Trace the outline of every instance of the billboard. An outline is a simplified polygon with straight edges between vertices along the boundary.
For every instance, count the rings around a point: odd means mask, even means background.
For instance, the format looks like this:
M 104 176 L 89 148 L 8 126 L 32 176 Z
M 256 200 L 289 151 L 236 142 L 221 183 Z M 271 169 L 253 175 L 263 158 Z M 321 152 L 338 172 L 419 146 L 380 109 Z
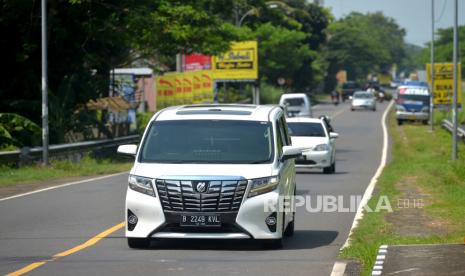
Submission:
M 169 106 L 187 104 L 213 102 L 213 78 L 211 70 L 203 70 L 201 71 L 178 73 L 174 72 L 166 73 L 165 75 L 156 77 L 156 85 L 157 109 L 161 109 Z
M 230 80 L 243 81 L 255 81 L 258 77 L 258 58 L 257 41 L 246 41 L 242 42 L 238 42 L 232 43 L 230 50 L 217 56 L 212 56 L 212 62 L 213 78 L 217 81 L 226 81 Z
M 206 70 L 210 70 L 211 68 L 211 56 L 209 56 L 201 54 L 193 53 L 195 54 L 183 55 L 182 62 L 183 71 L 191 71 Z
M 434 105 L 452 105 L 453 97 L 453 63 L 434 63 L 434 76 L 435 76 L 433 92 L 434 97 L 433 100 Z M 457 87 L 458 95 L 458 105 L 461 105 L 461 65 L 459 62 L 458 67 L 458 83 Z M 427 81 L 431 87 L 431 64 L 427 64 L 426 67 Z

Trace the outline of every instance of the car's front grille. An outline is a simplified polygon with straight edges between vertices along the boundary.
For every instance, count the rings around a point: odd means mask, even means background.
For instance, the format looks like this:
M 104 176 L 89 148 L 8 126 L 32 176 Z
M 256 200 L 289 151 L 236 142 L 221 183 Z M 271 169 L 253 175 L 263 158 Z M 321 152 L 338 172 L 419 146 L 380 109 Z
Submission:
M 208 212 L 219 212 L 238 211 L 246 190 L 247 184 L 247 180 L 233 181 L 190 181 L 180 180 L 156 179 L 156 186 L 164 211 Z M 200 192 L 197 188 L 198 184 L 207 186 L 204 192 Z

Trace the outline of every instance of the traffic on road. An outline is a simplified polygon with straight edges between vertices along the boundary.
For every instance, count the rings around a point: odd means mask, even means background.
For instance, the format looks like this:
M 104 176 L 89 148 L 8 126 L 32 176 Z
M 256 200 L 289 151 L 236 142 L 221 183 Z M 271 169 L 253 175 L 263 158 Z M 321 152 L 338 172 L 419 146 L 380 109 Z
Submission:
M 460 46 L 465 43 L 465 27 L 458 0 L 417 3 L 410 1 L 378 1 L 294 0 L 247 0 L 31 1 L 4 0 L 0 6 L 4 74 L 0 78 L 0 275 L 16 276 L 25 275 L 316 275 L 465 275 L 465 228 L 463 207 L 465 203 L 465 113 L 462 109 L 463 88 Z

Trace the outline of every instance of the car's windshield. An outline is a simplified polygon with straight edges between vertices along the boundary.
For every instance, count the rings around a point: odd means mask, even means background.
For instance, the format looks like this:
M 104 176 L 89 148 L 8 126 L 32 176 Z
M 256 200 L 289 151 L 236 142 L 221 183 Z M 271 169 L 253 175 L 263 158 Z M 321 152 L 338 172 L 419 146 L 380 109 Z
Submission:
M 303 106 L 305 103 L 303 98 L 288 98 L 283 100 L 284 104 L 284 105 L 293 106 Z
M 354 99 L 370 99 L 374 97 L 371 93 L 361 92 L 363 93 L 355 93 L 353 96 Z
M 321 123 L 301 122 L 288 122 L 288 126 L 289 132 L 291 136 L 302 136 L 321 137 L 326 137 L 326 134 L 322 124 Z
M 429 105 L 430 101 L 430 96 L 428 95 L 420 95 L 404 94 L 400 94 L 397 99 L 397 103 L 400 104 L 417 103 L 421 103 L 424 105 Z
M 152 123 L 143 144 L 139 161 L 143 162 L 166 163 L 230 163 L 239 164 L 262 163 L 268 163 L 272 161 L 274 151 L 273 146 L 272 127 L 269 122 L 247 121 L 219 120 L 174 120 L 170 121 L 157 121 Z

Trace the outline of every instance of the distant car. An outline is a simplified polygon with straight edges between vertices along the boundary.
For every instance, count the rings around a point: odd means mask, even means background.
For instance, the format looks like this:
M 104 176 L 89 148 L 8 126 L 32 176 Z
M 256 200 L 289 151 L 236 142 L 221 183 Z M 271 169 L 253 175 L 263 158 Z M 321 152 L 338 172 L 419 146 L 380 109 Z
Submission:
M 341 96 L 343 101 L 350 99 L 354 92 L 360 89 L 356 82 L 352 81 L 346 81 L 342 86 Z
M 279 104 L 283 107 L 286 113 L 286 117 L 312 117 L 312 113 L 311 102 L 310 98 L 304 93 L 286 93 L 281 96 Z
M 302 156 L 297 158 L 295 161 L 297 168 L 318 168 L 323 169 L 323 173 L 330 174 L 334 173 L 336 169 L 336 154 L 335 139 L 339 136 L 336 132 L 331 132 L 327 129 L 326 124 L 323 119 L 309 118 L 288 118 L 287 121 L 293 147 L 301 147 L 303 150 Z
M 367 109 L 371 110 L 376 111 L 376 98 L 374 94 L 370 92 L 366 91 L 358 91 L 353 94 L 351 109 L 353 111 L 357 109 Z

